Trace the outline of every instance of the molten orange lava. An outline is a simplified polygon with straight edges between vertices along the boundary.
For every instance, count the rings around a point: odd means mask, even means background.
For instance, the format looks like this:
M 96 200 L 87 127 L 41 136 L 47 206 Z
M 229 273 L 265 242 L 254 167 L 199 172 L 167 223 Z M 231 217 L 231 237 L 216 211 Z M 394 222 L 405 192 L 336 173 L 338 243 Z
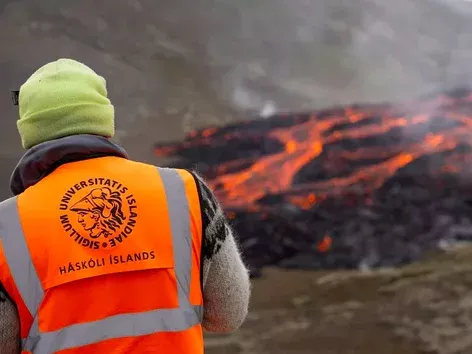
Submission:
M 321 241 L 317 243 L 317 250 L 320 252 L 327 252 L 331 247 L 332 242 L 332 238 L 330 236 L 326 235 L 325 235 Z
M 286 200 L 304 209 L 309 209 L 329 195 L 337 195 L 352 187 L 357 186 L 368 192 L 374 191 L 401 168 L 428 154 L 452 151 L 460 144 L 470 145 L 472 141 L 472 93 L 458 98 L 439 96 L 433 99 L 411 102 L 399 106 L 385 105 L 376 105 L 354 106 L 325 112 L 321 115 L 314 113 L 308 120 L 281 128 L 272 129 L 267 132 L 267 137 L 279 141 L 285 149 L 261 157 L 240 159 L 222 163 L 217 168 L 217 176 L 209 180 L 209 184 L 226 207 L 259 209 L 261 198 L 268 195 L 283 195 Z M 385 148 L 377 146 L 359 146 L 353 149 L 335 150 L 332 158 L 325 159 L 327 167 L 334 170 L 352 165 L 348 173 L 324 180 L 320 179 L 307 183 L 294 183 L 294 178 L 301 169 L 324 152 L 327 145 L 345 141 L 354 141 L 382 136 L 400 129 L 402 134 L 397 141 L 389 141 Z M 211 145 L 212 136 L 218 134 L 219 128 L 210 128 L 198 133 L 193 131 L 187 140 L 179 146 L 191 148 L 199 144 Z M 470 155 L 463 155 L 454 152 L 443 165 L 442 170 L 448 172 L 456 172 Z M 433 126 L 439 122 L 447 122 L 445 130 L 436 131 L 432 128 L 428 134 L 417 134 L 415 128 Z M 168 156 L 173 154 L 175 147 L 156 147 L 156 153 L 161 156 Z M 359 162 L 371 159 L 382 162 L 363 164 Z M 199 143 L 195 143 L 192 139 L 199 139 Z M 244 134 L 243 129 L 237 134 Z

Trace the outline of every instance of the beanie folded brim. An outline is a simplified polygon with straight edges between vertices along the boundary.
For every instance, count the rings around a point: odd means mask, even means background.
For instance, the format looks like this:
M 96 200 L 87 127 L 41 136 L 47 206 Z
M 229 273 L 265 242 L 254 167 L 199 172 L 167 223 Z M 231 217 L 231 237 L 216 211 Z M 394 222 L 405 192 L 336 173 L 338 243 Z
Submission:
M 26 149 L 46 141 L 77 134 L 90 134 L 110 137 L 114 137 L 114 107 L 110 104 L 99 105 L 95 104 L 76 104 L 74 105 L 62 106 L 33 113 L 25 119 L 21 119 L 17 121 L 17 126 L 22 139 L 22 146 Z

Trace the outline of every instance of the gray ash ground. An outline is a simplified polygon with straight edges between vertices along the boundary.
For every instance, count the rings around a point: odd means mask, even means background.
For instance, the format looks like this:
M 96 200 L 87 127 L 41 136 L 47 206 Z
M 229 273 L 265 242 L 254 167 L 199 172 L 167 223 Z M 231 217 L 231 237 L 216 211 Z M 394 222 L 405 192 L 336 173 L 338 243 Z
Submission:
M 354 105 L 301 114 L 287 114 L 236 124 L 222 128 L 211 128 L 191 133 L 184 142 L 156 146 L 156 153 L 161 156 L 180 157 L 177 167 L 196 168 L 207 177 L 233 222 L 247 260 L 255 277 L 264 266 L 273 265 L 291 268 L 369 268 L 383 266 L 397 266 L 419 260 L 425 253 L 454 242 L 472 240 L 472 146 L 472 90 L 462 89 L 427 97 L 403 104 Z M 328 236 L 332 242 L 328 250 L 320 248 L 320 242 Z

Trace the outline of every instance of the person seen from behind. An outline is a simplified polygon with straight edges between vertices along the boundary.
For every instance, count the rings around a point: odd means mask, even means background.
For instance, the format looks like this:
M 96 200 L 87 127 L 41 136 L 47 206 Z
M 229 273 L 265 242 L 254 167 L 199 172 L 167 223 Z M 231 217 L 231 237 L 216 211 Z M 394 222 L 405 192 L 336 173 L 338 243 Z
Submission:
M 19 117 L 17 124 L 23 147 L 27 150 L 12 174 L 10 186 L 14 196 L 0 204 L 0 354 L 99 353 L 204 353 L 203 329 L 212 332 L 230 332 L 239 328 L 247 314 L 250 295 L 250 280 L 230 226 L 216 198 L 200 176 L 193 171 L 157 167 L 131 160 L 125 150 L 110 140 L 114 134 L 114 108 L 107 96 L 106 81 L 86 65 L 70 59 L 59 59 L 40 68 L 21 86 L 18 97 Z

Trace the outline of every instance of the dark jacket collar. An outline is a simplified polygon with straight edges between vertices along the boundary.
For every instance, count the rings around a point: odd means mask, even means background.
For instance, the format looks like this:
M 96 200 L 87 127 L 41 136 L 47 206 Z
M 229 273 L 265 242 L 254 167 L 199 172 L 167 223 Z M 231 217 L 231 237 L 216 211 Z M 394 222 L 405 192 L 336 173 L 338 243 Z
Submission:
M 124 158 L 128 158 L 126 151 L 122 148 L 109 140 L 102 137 L 91 135 L 75 135 L 39 144 L 27 151 L 14 170 L 10 182 L 10 188 L 14 195 L 18 195 L 31 186 L 35 184 L 52 172 L 58 167 L 66 163 L 107 156 L 115 156 Z

